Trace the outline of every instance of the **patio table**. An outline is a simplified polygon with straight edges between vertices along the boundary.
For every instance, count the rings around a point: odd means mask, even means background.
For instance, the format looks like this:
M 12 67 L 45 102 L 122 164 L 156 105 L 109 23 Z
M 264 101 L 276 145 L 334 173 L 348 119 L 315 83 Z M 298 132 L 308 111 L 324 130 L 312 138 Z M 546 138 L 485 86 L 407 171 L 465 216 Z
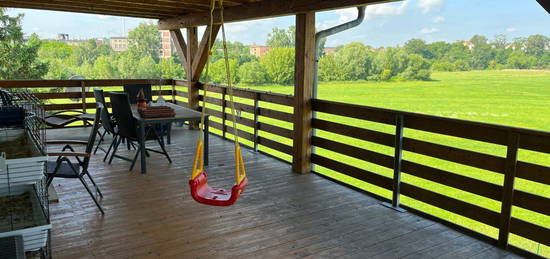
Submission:
M 163 105 L 173 108 L 175 111 L 175 117 L 144 118 L 143 119 L 138 111 L 137 105 L 132 105 L 132 109 L 133 117 L 137 120 L 139 128 L 138 134 L 139 134 L 141 139 L 145 139 L 145 126 L 153 124 L 168 124 L 174 122 L 182 122 L 201 121 L 201 112 L 170 103 L 167 103 Z M 209 117 L 210 116 L 206 115 L 204 123 L 204 165 L 208 165 L 209 149 Z M 145 145 L 145 141 L 142 141 L 138 144 L 141 151 L 141 173 L 144 174 L 147 172 L 146 157 Z

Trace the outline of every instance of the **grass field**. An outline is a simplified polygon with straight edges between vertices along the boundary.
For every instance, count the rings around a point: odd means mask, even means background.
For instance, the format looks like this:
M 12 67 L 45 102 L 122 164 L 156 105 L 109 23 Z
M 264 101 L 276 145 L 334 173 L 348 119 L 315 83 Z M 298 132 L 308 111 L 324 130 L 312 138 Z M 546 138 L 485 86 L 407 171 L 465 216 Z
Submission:
M 379 82 L 322 82 L 319 87 L 319 98 L 341 102 L 393 109 L 454 118 L 548 131 L 550 131 L 550 71 L 470 71 L 433 73 L 431 81 Z M 403 152 L 404 159 L 421 164 L 501 185 L 503 184 L 503 175 L 410 152 Z M 469 150 L 505 157 L 506 149 L 502 146 L 407 129 L 403 132 L 407 137 Z M 499 212 L 501 203 L 496 201 L 409 175 L 403 174 L 403 181 Z M 464 226 L 494 238 L 498 237 L 498 230 L 492 227 L 403 196 L 402 203 Z M 392 176 L 393 170 L 323 149 L 316 149 L 318 154 L 388 177 Z M 319 130 L 316 135 L 337 141 L 392 156 L 394 149 L 388 147 Z M 395 130 L 393 126 L 386 125 L 325 114 L 319 114 L 319 118 L 393 134 Z M 322 167 L 315 167 L 316 171 L 385 197 L 390 198 L 391 192 L 365 183 Z M 512 216 L 550 228 L 550 216 L 514 207 Z M 512 234 L 510 243 L 535 253 L 550 257 L 550 248 Z M 519 179 L 515 187 L 550 199 L 550 186 Z M 550 155 L 520 150 L 519 160 L 550 166 Z M 241 86 L 240 87 L 293 95 L 293 87 L 273 85 L 261 86 Z M 260 131 L 260 135 L 292 146 L 292 140 Z M 291 124 L 272 119 L 261 117 L 260 121 L 291 129 Z M 292 108 L 262 102 L 261 106 L 283 111 L 292 112 Z M 262 150 L 289 161 L 290 156 L 264 147 Z M 236 99 L 240 102 L 251 104 L 250 100 Z M 253 131 L 250 127 L 239 126 L 243 130 Z M 252 118 L 251 114 L 243 113 L 243 117 Z M 219 106 L 207 105 L 211 108 L 219 110 Z M 208 94 L 220 98 L 218 94 Z
M 550 71 L 469 71 L 471 72 L 433 73 L 433 81 L 393 82 L 339 82 L 321 83 L 319 87 L 319 98 L 341 102 L 393 109 L 454 118 L 548 131 L 550 131 Z M 404 159 L 497 184 L 503 185 L 503 176 L 492 172 L 408 152 L 404 152 Z M 502 146 L 406 129 L 404 136 L 408 137 L 504 157 L 506 149 Z M 497 211 L 500 211 L 500 203 L 486 198 L 415 177 L 403 173 L 403 181 Z M 403 197 L 403 203 L 429 212 L 438 216 L 496 238 L 498 234 L 497 229 L 417 201 Z M 317 153 L 366 170 L 390 177 L 394 172 L 390 169 L 326 150 L 317 149 Z M 393 155 L 393 149 L 368 142 L 322 131 L 318 131 L 317 135 L 341 142 L 389 155 Z M 352 120 L 332 115 L 318 114 L 322 118 L 388 133 L 394 133 L 394 127 L 358 120 Z M 375 193 L 390 198 L 390 192 L 320 167 L 316 167 L 317 171 Z M 513 216 L 550 228 L 550 216 L 545 215 L 514 207 Z M 512 235 L 511 243 L 538 254 L 550 257 L 550 248 L 528 240 Z M 519 180 L 516 188 L 550 198 L 550 186 Z M 550 166 L 550 155 L 520 150 L 521 160 Z M 293 86 L 240 86 L 242 87 L 287 94 L 293 94 Z M 288 128 L 292 128 L 289 123 L 282 123 L 276 120 L 264 119 L 264 121 Z M 292 144 L 289 140 L 269 134 L 263 134 L 287 144 Z M 270 151 L 279 156 L 290 158 L 274 151 Z

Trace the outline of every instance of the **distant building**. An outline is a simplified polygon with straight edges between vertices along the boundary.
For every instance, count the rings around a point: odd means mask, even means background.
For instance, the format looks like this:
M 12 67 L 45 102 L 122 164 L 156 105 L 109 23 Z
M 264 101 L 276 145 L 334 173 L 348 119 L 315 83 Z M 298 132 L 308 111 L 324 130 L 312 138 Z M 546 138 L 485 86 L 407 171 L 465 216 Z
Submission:
M 80 44 L 88 40 L 71 40 L 69 36 L 69 34 L 61 33 L 60 32 L 55 40 L 55 41 L 67 43 L 69 45 L 75 46 Z M 102 42 L 101 43 L 102 45 Z
M 111 37 L 110 40 L 110 45 L 112 50 L 116 52 L 123 52 L 127 50 L 128 50 L 128 37 Z
M 254 44 L 250 46 L 250 54 L 255 56 L 259 58 L 262 58 L 266 56 L 269 52 L 271 48 L 266 46 L 259 46 L 255 44 Z
M 171 38 L 170 32 L 166 30 L 167 31 L 160 31 L 161 42 L 159 52 L 159 58 L 168 58 L 172 56 L 173 50 L 173 44 Z M 128 46 L 129 42 L 128 37 L 110 37 L 110 43 L 111 49 L 116 52 L 123 52 L 128 50 Z
M 173 50 L 173 46 L 171 38 L 170 31 L 166 30 L 162 30 L 161 32 L 160 30 L 161 36 L 161 47 L 159 55 L 160 58 L 169 58 L 172 56 Z
M 470 41 L 464 41 L 463 44 L 464 46 L 468 47 L 469 50 L 471 50 L 476 46 Z
M 336 48 L 324 48 L 323 51 L 324 54 L 327 55 L 332 55 L 336 54 Z

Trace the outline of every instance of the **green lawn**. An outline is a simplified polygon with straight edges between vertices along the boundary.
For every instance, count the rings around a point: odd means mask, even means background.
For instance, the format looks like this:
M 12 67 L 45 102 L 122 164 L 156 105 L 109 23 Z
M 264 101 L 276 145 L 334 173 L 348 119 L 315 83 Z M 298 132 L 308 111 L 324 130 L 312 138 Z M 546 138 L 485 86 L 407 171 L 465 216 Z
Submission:
M 319 98 L 328 100 L 456 118 L 541 130 L 550 132 L 550 71 L 469 71 L 471 72 L 433 73 L 433 81 L 393 82 L 322 82 L 319 87 Z M 502 175 L 487 171 L 409 152 L 404 152 L 404 159 L 490 182 L 502 185 L 503 181 Z M 427 141 L 504 157 L 507 150 L 502 146 L 417 131 L 407 129 L 404 136 Z M 486 198 L 415 177 L 404 174 L 403 181 L 497 211 L 500 211 L 500 203 Z M 411 199 L 403 197 L 402 202 L 496 238 L 498 234 L 497 229 Z M 391 177 L 393 170 L 326 150 L 317 149 L 317 153 L 372 172 Z M 319 136 L 393 156 L 394 149 L 360 140 L 320 131 Z M 322 118 L 389 133 L 393 133 L 394 127 L 375 123 L 324 114 L 318 114 Z M 320 167 L 316 167 L 317 171 L 375 193 L 390 198 L 390 192 Z M 513 216 L 550 228 L 550 216 L 544 215 L 515 207 L 513 211 Z M 528 240 L 512 235 L 511 243 L 541 255 L 550 256 L 550 248 Z M 550 198 L 550 186 L 519 180 L 516 187 L 545 197 Z M 550 166 L 550 155 L 520 150 L 521 160 Z M 293 94 L 293 86 L 242 86 L 241 87 L 287 94 Z M 291 124 L 265 118 L 262 121 L 289 128 Z M 262 134 L 290 145 L 290 140 L 269 134 Z M 292 112 L 287 107 L 261 104 Z M 267 150 L 288 160 L 290 158 L 275 151 Z
M 341 102 L 386 108 L 498 124 L 550 131 L 550 71 L 471 71 L 433 73 L 432 81 L 378 82 L 322 82 L 319 87 L 319 98 Z M 404 152 L 404 159 L 489 182 L 502 185 L 503 175 L 467 166 L 409 152 Z M 431 142 L 504 157 L 507 150 L 502 146 L 406 129 L 404 135 L 408 137 Z M 403 181 L 496 211 L 500 211 L 500 202 L 408 175 L 403 173 Z M 498 236 L 497 229 L 469 219 L 408 198 L 403 196 L 402 203 L 411 206 L 472 229 L 494 238 Z M 318 154 L 391 178 L 393 170 L 323 149 L 316 149 Z M 384 154 L 393 156 L 393 149 L 385 146 L 321 131 L 317 131 L 319 136 Z M 316 171 L 385 197 L 391 198 L 390 192 L 324 168 L 316 167 Z M 325 114 L 318 114 L 321 118 L 393 134 L 395 129 L 391 126 Z M 550 228 L 550 216 L 545 215 L 514 207 L 512 216 Z M 512 235 L 511 243 L 529 251 L 550 257 L 550 248 L 532 241 Z M 550 198 L 550 186 L 519 179 L 516 184 L 516 188 Z M 520 160 L 550 166 L 550 155 L 520 150 Z M 265 86 L 241 86 L 240 87 L 293 95 L 293 87 L 273 85 Z M 260 116 L 260 121 L 291 129 L 292 124 Z M 260 135 L 292 146 L 292 140 L 260 131 Z M 263 102 L 261 106 L 292 113 L 292 108 Z M 287 155 L 261 146 L 260 149 L 287 160 L 292 159 Z M 253 105 L 251 100 L 236 98 L 240 102 Z M 244 126 L 238 126 L 243 130 L 252 131 L 252 129 Z M 243 117 L 251 118 L 252 114 L 242 113 Z M 219 94 L 208 93 L 211 96 L 221 98 Z M 207 105 L 211 108 L 219 110 L 219 106 Z M 55 102 L 67 102 L 67 100 L 55 100 Z M 186 99 L 178 97 L 182 102 Z M 94 102 L 92 97 L 88 102 Z

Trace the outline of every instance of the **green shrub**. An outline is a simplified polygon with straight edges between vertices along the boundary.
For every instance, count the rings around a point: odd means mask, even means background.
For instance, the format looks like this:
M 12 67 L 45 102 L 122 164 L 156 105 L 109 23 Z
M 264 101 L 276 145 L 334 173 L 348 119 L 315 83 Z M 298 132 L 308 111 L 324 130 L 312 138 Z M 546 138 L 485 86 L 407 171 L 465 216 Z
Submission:
M 268 82 L 268 78 L 267 73 L 264 67 L 257 61 L 252 61 L 242 64 L 239 68 L 238 73 L 241 83 L 250 84 L 264 84 Z

